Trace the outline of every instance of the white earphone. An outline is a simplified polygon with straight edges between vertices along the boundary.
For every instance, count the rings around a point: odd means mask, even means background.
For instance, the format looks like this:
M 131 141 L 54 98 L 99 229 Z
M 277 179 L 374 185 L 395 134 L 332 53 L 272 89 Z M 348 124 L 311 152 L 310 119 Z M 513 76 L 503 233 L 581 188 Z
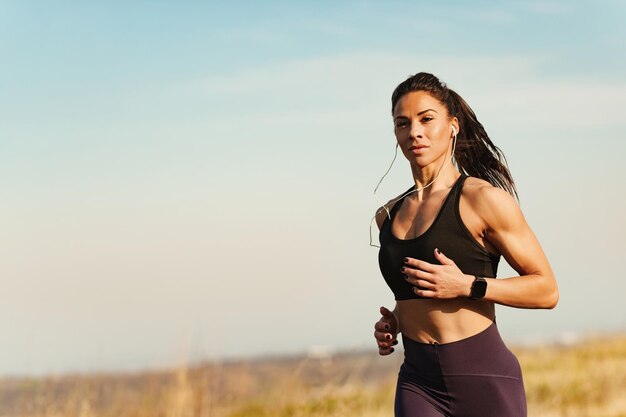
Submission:
M 457 132 L 455 127 L 453 126 L 451 126 L 453 131 L 453 134 L 456 135 L 457 135 Z

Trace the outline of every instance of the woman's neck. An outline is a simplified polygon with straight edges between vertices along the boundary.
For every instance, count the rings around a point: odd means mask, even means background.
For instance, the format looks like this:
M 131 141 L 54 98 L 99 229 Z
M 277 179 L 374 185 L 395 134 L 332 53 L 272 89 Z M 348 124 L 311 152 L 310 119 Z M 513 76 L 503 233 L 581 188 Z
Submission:
M 411 194 L 418 199 L 422 199 L 435 191 L 450 187 L 458 178 L 460 173 L 451 161 L 447 161 L 442 167 L 432 167 L 432 165 L 420 168 L 411 164 L 411 168 L 417 191 Z

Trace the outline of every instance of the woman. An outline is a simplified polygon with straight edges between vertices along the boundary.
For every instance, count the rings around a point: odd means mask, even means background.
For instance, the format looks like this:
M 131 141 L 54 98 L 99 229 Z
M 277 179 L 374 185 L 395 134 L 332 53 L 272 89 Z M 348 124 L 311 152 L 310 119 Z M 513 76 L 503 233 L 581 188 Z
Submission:
M 502 342 L 495 323 L 495 303 L 520 308 L 554 308 L 558 300 L 558 288 L 549 263 L 515 200 L 516 189 L 501 152 L 493 143 L 467 103 L 432 74 L 419 73 L 402 82 L 392 94 L 392 111 L 397 145 L 409 162 L 415 185 L 377 211 L 376 219 L 380 232 L 379 264 L 383 276 L 395 295 L 396 305 L 392 312 L 381 306 L 382 317 L 374 326 L 380 356 L 393 353 L 398 333 L 402 333 L 405 357 L 396 382 L 395 416 L 436 417 L 446 416 L 481 417 L 526 417 L 526 402 L 520 366 L 516 358 Z M 495 279 L 500 255 L 520 274 L 516 277 Z

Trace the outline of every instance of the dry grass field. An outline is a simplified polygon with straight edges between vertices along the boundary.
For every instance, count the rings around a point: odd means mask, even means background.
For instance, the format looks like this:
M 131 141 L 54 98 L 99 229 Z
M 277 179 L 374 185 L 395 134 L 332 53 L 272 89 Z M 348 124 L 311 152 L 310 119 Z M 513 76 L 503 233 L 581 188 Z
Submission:
M 68 375 L 43 378 L 5 378 L 0 380 L 0 417 L 251 417 L 350 416 L 373 417 L 392 416 L 396 374 L 402 359 L 402 348 L 390 357 L 380 357 L 374 352 L 346 352 L 329 357 L 318 356 L 257 359 L 253 360 L 198 364 L 178 369 L 137 373 L 110 373 Z M 626 417 L 626 335 L 584 341 L 570 346 L 549 346 L 529 348 L 512 348 L 522 363 L 531 417 Z

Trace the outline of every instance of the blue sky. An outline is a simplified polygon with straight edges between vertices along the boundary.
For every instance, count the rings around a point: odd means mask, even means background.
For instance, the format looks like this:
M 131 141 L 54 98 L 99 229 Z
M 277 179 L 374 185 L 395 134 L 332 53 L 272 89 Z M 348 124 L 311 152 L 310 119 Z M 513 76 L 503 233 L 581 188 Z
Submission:
M 626 289 L 617 264 L 625 250 L 626 204 L 621 166 L 625 151 L 626 59 L 623 22 L 626 9 L 622 2 L 436 2 L 310 2 L 223 2 L 0 2 L 0 180 L 2 243 L 0 313 L 1 375 L 167 366 L 178 361 L 305 351 L 316 345 L 334 348 L 375 347 L 371 330 L 379 305 L 393 306 L 392 295 L 379 274 L 375 250 L 367 245 L 367 225 L 377 205 L 371 191 L 391 160 L 394 145 L 389 100 L 394 87 L 409 75 L 423 70 L 436 74 L 470 103 L 496 144 L 504 150 L 519 188 L 522 208 L 552 262 L 561 290 L 561 302 L 553 312 L 498 308 L 500 330 L 512 342 L 530 342 L 580 332 L 625 330 L 622 295 Z M 411 184 L 410 170 L 399 160 L 379 192 L 388 199 Z M 503 267 L 503 278 L 515 273 Z

